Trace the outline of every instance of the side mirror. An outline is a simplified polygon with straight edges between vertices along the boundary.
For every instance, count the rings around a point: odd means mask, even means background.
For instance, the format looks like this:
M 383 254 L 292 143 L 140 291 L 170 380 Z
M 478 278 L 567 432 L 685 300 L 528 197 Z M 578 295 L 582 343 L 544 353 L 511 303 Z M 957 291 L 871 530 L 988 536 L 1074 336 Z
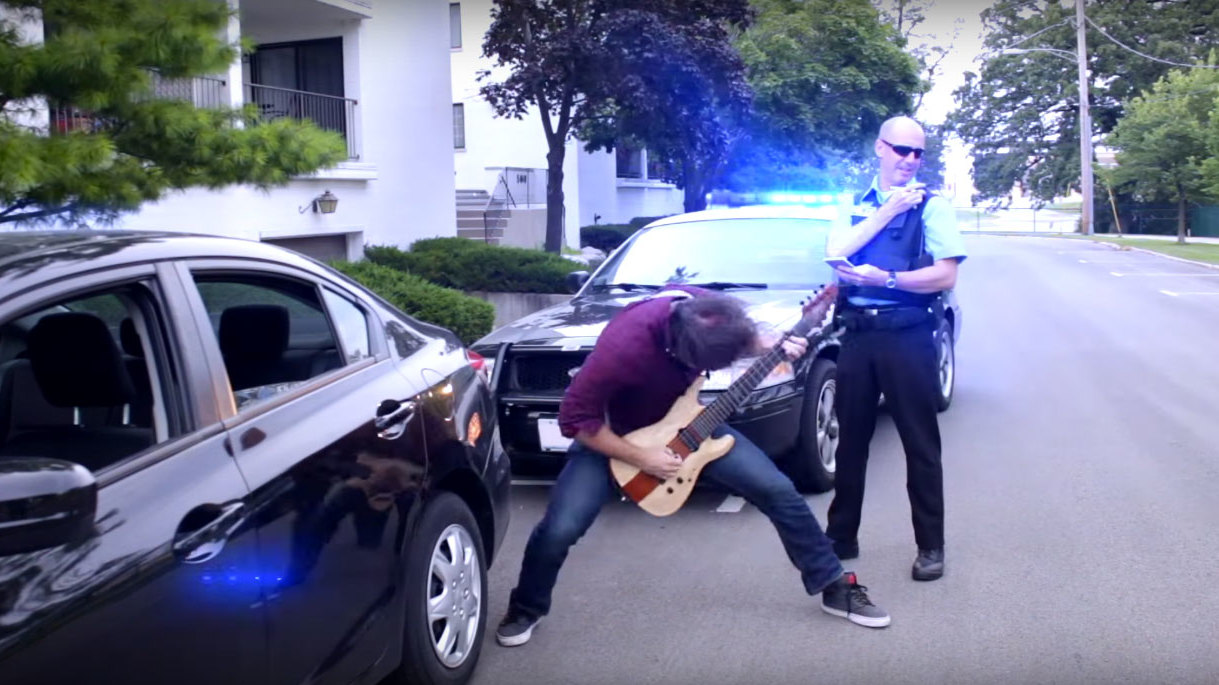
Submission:
M 77 464 L 61 460 L 41 458 L 0 458 L 0 557 L 55 547 L 87 535 L 93 526 L 97 503 L 97 485 L 91 471 Z
M 565 283 L 569 291 L 574 294 L 579 291 L 588 280 L 590 275 L 588 271 L 576 271 L 568 274 L 565 279 Z

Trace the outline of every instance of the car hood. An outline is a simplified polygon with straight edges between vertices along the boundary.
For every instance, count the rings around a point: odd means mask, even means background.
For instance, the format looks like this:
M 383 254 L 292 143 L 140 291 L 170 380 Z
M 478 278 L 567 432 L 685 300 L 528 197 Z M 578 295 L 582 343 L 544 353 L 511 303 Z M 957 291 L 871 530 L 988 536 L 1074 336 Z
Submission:
M 541 310 L 517 320 L 496 330 L 474 343 L 473 348 L 496 347 L 503 343 L 568 346 L 592 346 L 611 318 L 628 305 L 648 297 L 653 293 L 600 293 L 591 295 L 575 297 L 564 303 Z M 801 301 L 812 295 L 810 291 L 786 290 L 735 290 L 728 293 L 744 302 L 748 313 L 762 328 L 772 328 L 783 331 L 790 329 L 800 318 Z

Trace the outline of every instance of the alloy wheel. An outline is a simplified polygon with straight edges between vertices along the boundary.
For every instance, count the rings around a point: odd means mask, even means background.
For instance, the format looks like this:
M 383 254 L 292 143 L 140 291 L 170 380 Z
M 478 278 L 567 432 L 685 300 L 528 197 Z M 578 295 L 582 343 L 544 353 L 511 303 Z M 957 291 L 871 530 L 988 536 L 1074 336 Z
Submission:
M 479 552 L 469 532 L 462 525 L 454 524 L 444 530 L 437 541 L 431 556 L 428 585 L 428 604 L 429 630 L 436 655 L 447 668 L 457 668 L 466 660 L 479 637 L 478 630 L 482 608 L 482 588 L 479 570 Z

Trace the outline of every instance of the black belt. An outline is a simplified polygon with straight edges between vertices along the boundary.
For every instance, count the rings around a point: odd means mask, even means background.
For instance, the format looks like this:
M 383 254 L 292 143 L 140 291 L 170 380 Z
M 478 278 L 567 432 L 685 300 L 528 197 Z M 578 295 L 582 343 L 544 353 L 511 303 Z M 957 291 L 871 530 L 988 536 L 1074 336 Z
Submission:
M 841 309 L 838 315 L 844 327 L 849 331 L 878 330 L 891 330 L 907 328 L 930 322 L 934 317 L 931 309 L 927 307 L 897 306 L 883 306 L 871 307 L 849 306 Z

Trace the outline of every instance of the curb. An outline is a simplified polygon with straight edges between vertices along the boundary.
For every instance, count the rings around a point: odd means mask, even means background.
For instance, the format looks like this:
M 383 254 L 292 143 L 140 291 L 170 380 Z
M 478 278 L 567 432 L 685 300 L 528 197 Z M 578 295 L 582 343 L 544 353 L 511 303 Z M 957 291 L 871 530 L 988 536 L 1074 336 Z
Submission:
M 1097 244 L 1105 245 L 1111 249 L 1119 251 L 1124 251 L 1126 250 L 1139 252 L 1182 263 L 1195 265 L 1215 270 L 1219 270 L 1219 265 L 1182 258 L 1143 248 L 1134 247 L 1127 245 L 1122 245 L 1101 241 L 1088 241 Z

